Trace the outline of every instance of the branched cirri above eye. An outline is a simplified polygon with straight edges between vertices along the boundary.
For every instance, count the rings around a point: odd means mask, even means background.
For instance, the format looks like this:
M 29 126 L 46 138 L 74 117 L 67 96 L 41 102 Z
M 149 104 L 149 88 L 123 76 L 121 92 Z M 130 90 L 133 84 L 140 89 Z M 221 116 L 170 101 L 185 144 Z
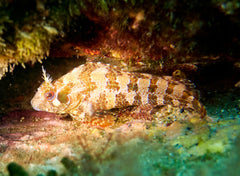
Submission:
M 55 95 L 55 93 L 53 91 L 49 91 L 45 93 L 45 98 L 50 101 L 54 99 Z

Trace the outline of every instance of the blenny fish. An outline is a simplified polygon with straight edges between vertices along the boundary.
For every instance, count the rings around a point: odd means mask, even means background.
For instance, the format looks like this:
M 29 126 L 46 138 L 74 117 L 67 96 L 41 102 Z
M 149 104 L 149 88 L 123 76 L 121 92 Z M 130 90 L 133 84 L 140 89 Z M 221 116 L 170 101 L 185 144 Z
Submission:
M 196 112 L 204 117 L 206 113 L 204 106 L 199 101 L 192 90 L 182 82 L 171 76 L 155 76 L 150 74 L 134 72 L 127 72 L 115 66 L 98 62 L 89 62 L 75 68 L 65 75 L 55 81 L 52 81 L 43 68 L 43 75 L 44 81 L 38 89 L 31 101 L 31 104 L 34 109 L 38 111 L 45 111 L 57 113 L 67 113 L 75 119 L 82 122 L 87 121 L 93 117 L 95 118 L 94 113 L 109 110 L 116 108 L 126 108 L 132 106 L 140 107 L 143 106 L 153 107 L 160 106 L 169 105 Z

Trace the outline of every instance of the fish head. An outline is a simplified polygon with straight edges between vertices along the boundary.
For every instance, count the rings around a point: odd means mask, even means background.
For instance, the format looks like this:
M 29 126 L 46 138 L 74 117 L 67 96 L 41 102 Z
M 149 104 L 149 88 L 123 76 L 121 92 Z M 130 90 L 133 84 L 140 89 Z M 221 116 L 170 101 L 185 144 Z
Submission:
M 70 104 L 70 98 L 69 89 L 66 87 L 59 87 L 53 84 L 49 85 L 49 83 L 48 82 L 44 82 L 38 89 L 31 101 L 32 108 L 38 111 L 44 111 L 58 113 L 65 113 L 66 110 Z
M 68 107 L 70 104 L 70 90 L 68 86 L 69 85 L 64 85 L 63 81 L 58 81 L 52 82 L 52 80 L 43 67 L 42 68 L 44 81 L 38 89 L 31 101 L 32 108 L 38 111 L 44 111 L 58 113 L 65 113 L 65 111 Z

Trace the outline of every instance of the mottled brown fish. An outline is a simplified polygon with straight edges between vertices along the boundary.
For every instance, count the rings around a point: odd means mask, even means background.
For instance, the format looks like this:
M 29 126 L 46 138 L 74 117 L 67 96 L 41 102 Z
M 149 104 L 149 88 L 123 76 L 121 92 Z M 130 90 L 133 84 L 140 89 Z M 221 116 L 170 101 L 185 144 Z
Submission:
M 170 105 L 199 113 L 202 117 L 205 116 L 206 112 L 204 107 L 194 95 L 194 94 L 186 85 L 170 76 L 165 76 L 159 77 L 148 74 L 124 71 L 118 67 L 107 64 L 93 62 L 89 62 L 73 69 L 73 70 L 55 81 L 53 81 L 48 77 L 43 68 L 43 73 L 44 81 L 31 101 L 32 106 L 35 110 L 59 113 L 68 113 L 75 119 L 83 121 L 89 120 L 94 114 L 96 112 L 108 110 L 115 108 L 123 108 L 131 106 L 137 106 L 139 107 L 149 105 L 153 108 L 160 105 Z

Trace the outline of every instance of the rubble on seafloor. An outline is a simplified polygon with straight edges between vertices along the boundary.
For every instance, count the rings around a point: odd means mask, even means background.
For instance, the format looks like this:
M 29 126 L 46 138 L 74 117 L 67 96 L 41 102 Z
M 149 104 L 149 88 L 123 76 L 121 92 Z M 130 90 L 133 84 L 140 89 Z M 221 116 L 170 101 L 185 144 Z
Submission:
M 19 172 L 16 165 L 21 165 L 22 169 L 30 175 L 45 174 L 51 171 L 67 175 L 78 174 L 92 174 L 103 175 L 114 172 L 117 176 L 117 168 L 121 166 L 121 172 L 125 174 L 135 174 L 141 171 L 152 174 L 163 173 L 167 174 L 172 173 L 187 173 L 186 165 L 190 165 L 200 161 L 208 162 L 231 157 L 231 152 L 235 150 L 235 143 L 239 137 L 240 127 L 239 119 L 222 120 L 218 121 L 212 119 L 208 122 L 193 118 L 187 121 L 177 121 L 168 126 L 159 125 L 155 122 L 132 121 L 116 128 L 96 128 L 72 120 L 71 118 L 45 112 L 38 112 L 29 110 L 21 111 L 11 111 L 1 118 L 1 123 L 0 127 L 1 135 L 1 159 L 0 170 L 2 170 L 2 174 L 6 175 L 8 167 L 9 174 Z M 127 158 L 129 165 L 126 167 L 124 163 Z M 195 171 L 201 168 L 191 168 Z M 210 168 L 207 172 L 213 172 Z M 131 165 L 131 170 L 127 169 Z M 149 167 L 153 170 L 148 171 Z M 111 169 L 108 168 L 111 164 Z

